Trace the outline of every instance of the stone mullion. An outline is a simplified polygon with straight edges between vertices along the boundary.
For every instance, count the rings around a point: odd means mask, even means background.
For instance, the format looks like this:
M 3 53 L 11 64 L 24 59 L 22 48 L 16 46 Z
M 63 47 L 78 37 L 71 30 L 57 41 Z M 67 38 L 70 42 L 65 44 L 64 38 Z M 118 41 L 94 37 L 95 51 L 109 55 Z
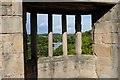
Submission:
M 64 14 L 62 14 L 62 35 L 63 47 L 63 55 L 66 56 L 68 55 L 67 48 L 67 30 L 66 19 L 66 15 Z
M 76 37 L 75 41 L 76 39 L 75 44 L 75 50 L 77 55 L 81 55 L 82 51 L 81 46 L 82 48 L 82 41 L 81 37 L 82 39 L 81 26 L 81 16 L 78 14 L 76 14 L 75 19 L 75 27 L 76 33 Z
M 48 53 L 49 57 L 52 57 L 53 55 L 53 38 L 52 25 L 52 14 L 48 14 Z

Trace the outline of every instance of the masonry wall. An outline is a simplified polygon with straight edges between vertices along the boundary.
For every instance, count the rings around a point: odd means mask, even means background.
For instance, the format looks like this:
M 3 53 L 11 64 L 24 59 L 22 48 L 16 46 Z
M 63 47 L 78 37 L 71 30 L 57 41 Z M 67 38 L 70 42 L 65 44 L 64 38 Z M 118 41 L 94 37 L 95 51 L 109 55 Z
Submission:
M 105 14 L 95 23 L 94 24 L 95 29 L 94 32 L 94 36 L 93 53 L 95 55 L 91 56 L 84 56 L 82 55 L 79 57 L 74 56 L 65 58 L 64 57 L 52 58 L 44 58 L 39 60 L 38 65 L 38 77 L 41 78 L 65 78 L 63 77 L 68 78 L 118 78 L 118 70 L 120 70 L 118 64 L 120 55 L 119 57 L 119 53 L 120 52 L 119 45 L 119 30 L 120 24 L 119 15 L 120 17 L 119 6 L 120 8 L 119 3 L 112 8 Z
M 83 55 L 79 56 L 74 56 L 62 57 L 62 56 L 50 58 L 43 58 L 38 60 L 38 78 L 97 78 L 96 72 L 95 69 L 96 69 L 95 66 L 95 60 L 94 56 L 90 55 Z
M 120 24 L 120 20 L 118 19 L 120 15 L 120 11 L 119 8 L 120 4 L 117 4 L 98 20 L 95 24 L 95 30 L 94 39 L 95 37 L 94 46 L 94 53 L 96 56 L 96 68 L 97 74 L 99 78 L 118 78 L 118 66 L 119 68 L 118 64 L 119 60 L 118 62 L 119 57 L 118 55 L 120 51 L 119 46 L 119 42 L 118 37 L 119 39 L 119 35 L 120 29 L 119 31 Z
M 24 77 L 24 65 L 23 48 L 23 33 L 22 16 L 22 5 L 21 0 L 17 0 L 18 1 L 14 2 L 15 0 L 5 0 L 7 1 L 1 0 L 0 5 L 0 79 L 3 78 L 15 78 L 13 77 L 19 78 Z
M 95 23 L 95 28 L 94 37 L 95 39 L 93 47 L 94 52 L 94 56 L 84 56 L 86 55 L 77 56 L 59 57 L 47 58 L 39 59 L 38 62 L 38 77 L 41 78 L 118 78 L 120 70 L 120 64 L 119 60 L 120 56 L 119 51 L 120 53 L 120 45 L 119 47 L 120 41 L 120 19 L 120 13 L 119 8 L 120 10 L 120 4 L 117 4 L 109 11 L 103 16 Z M 24 66 L 23 47 L 23 36 L 22 9 L 22 5 L 21 0 L 19 2 L 15 2 L 11 0 L 7 0 L 10 2 L 0 2 L 0 79 L 3 78 L 19 78 L 24 77 Z M 28 76 L 32 76 L 30 73 Z

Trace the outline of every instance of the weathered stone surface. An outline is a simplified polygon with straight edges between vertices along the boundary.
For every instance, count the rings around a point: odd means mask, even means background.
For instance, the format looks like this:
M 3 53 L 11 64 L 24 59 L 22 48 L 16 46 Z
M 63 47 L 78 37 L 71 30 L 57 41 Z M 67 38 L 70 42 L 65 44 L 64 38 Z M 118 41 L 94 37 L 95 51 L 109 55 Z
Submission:
M 97 59 L 96 67 L 97 69 L 96 70 L 99 78 L 118 78 L 118 74 L 116 73 L 118 73 L 117 68 L 111 66 L 113 65 L 112 60 L 111 58 L 103 57 L 105 58 L 102 57 Z
M 0 1 L 0 17 L 2 14 L 2 6 Z
M 3 0 L 5 1 L 2 0 L 2 6 L 11 6 L 12 4 L 12 0 Z
M 103 34 L 103 38 L 102 42 L 105 43 L 109 44 L 107 43 L 113 43 L 112 40 L 112 34 L 110 33 L 106 33 L 108 34 Z
M 96 34 L 98 33 L 94 34 L 94 43 L 97 44 L 102 44 L 102 40 L 103 36 L 102 34 Z
M 4 70 L 0 69 L 0 80 L 3 78 L 3 71 Z
M 12 41 L 13 35 L 7 34 L 6 35 L 2 35 L 2 39 L 3 45 L 2 43 L 3 48 L 3 52 L 6 53 L 13 52 L 12 45 Z
M 23 52 L 23 35 L 21 34 L 16 34 L 13 39 L 13 48 L 15 51 L 16 52 Z
M 110 21 L 103 21 L 95 23 L 95 33 L 110 33 L 112 30 L 112 26 Z
M 9 77 L 12 76 L 13 78 L 16 77 L 16 75 L 23 75 L 24 73 L 24 64 L 23 57 L 23 53 L 18 53 L 14 54 L 10 53 L 5 53 L 4 56 L 4 73 L 5 77 Z M 15 77 L 13 77 L 13 76 L 14 76 Z M 19 78 L 19 77 L 18 76 L 18 78 Z M 21 76 L 21 78 L 22 78 L 22 77 Z
M 98 26 L 94 28 L 97 30 L 95 30 L 96 32 L 94 33 L 102 33 L 98 35 L 102 36 L 101 35 L 101 34 L 103 35 L 102 38 L 102 43 L 98 42 L 101 44 L 96 44 L 95 42 L 94 47 L 94 51 L 97 56 L 96 67 L 97 74 L 99 78 L 118 78 L 118 75 L 119 71 L 118 73 L 119 61 L 119 39 L 120 39 L 118 35 L 119 35 L 120 28 L 119 30 L 120 25 L 119 18 L 118 19 L 119 14 L 118 11 L 119 13 L 118 5 L 115 5 L 114 7 L 103 16 L 102 16 L 100 20 L 99 18 L 98 24 L 97 22 L 95 26 Z M 99 39 L 96 37 L 95 35 L 95 39 Z M 102 27 L 99 26 L 104 26 Z
M 118 37 L 120 30 L 119 22 L 120 12 L 118 6 L 115 6 L 101 18 L 95 26 L 95 40 L 94 51 L 96 54 L 97 60 L 97 62 L 93 56 L 82 56 L 78 57 L 74 56 L 66 58 L 62 57 L 49 59 L 50 58 L 44 59 L 39 59 L 42 60 L 38 62 L 38 77 L 47 78 L 94 78 L 98 77 L 103 78 L 114 78 L 118 77 L 118 71 L 119 63 L 117 63 L 119 60 L 119 53 L 120 48 L 116 44 L 120 43 L 119 40 L 120 38 Z M 21 0 L 2 0 L 3 2 L 1 7 L 0 8 L 0 15 L 5 15 L 1 17 L 0 18 L 0 32 L 2 37 L 0 39 L 1 39 L 0 44 L 0 79 L 4 72 L 5 77 L 13 78 L 15 77 L 20 78 L 18 77 L 23 77 L 24 73 L 23 48 L 23 37 L 22 32 L 23 34 L 22 17 L 22 3 L 19 2 L 17 3 L 13 1 L 23 1 Z M 96 0 L 98 3 L 98 1 L 102 1 L 106 2 L 108 1 L 102 0 Z M 111 1 L 114 2 L 117 0 L 110 0 L 107 2 Z M 94 0 L 90 0 L 91 2 L 96 1 Z M 2 69 L 4 65 L 4 71 L 2 71 L 3 69 Z M 83 1 L 81 0 L 80 0 L 78 1 Z M 3 59 L 4 61 L 4 62 L 2 61 Z M 32 76 L 31 73 L 30 76 Z M 95 64 L 96 61 L 96 66 Z M 89 0 L 85 0 L 87 1 Z M 117 23 L 116 21 L 117 19 Z M 4 60 L 3 58 L 4 56 Z
M 0 51 L 0 69 L 4 68 L 3 67 L 3 60 L 2 51 Z
M 67 58 L 61 57 L 49 59 L 39 59 L 38 64 L 38 77 L 41 78 L 91 78 L 89 77 L 93 78 L 97 78 L 97 76 L 95 70 L 95 58 L 93 56 L 89 56 L 81 55 L 81 57 L 71 56 L 70 56 Z
M 2 15 L 12 15 L 12 6 L 2 6 Z
M 0 15 L 0 33 L 2 30 L 2 17 Z M 1 33 L 0 36 L 1 38 Z
M 112 43 L 118 43 L 118 33 L 112 33 Z
M 22 3 L 20 2 L 12 2 L 12 14 L 15 15 L 22 16 Z
M 119 45 L 117 44 L 113 44 L 112 47 L 112 69 L 114 72 L 113 73 L 113 77 L 116 77 L 114 76 L 118 77 L 118 73 L 119 63 Z
M 4 34 L 3 36 L 2 34 L 3 46 L 3 52 L 6 53 L 10 53 L 23 52 L 23 38 L 22 34 Z
M 92 47 L 94 48 L 94 53 L 99 57 L 111 57 L 111 50 L 112 50 L 111 46 L 108 45 L 96 44 Z
M 5 16 L 3 17 L 2 18 L 2 26 L 1 25 L 0 27 L 2 27 L 2 30 L 0 33 L 14 33 L 23 32 L 22 29 L 23 28 L 22 25 L 22 18 L 17 16 L 11 17 L 13 16 Z
M 99 78 L 111 78 L 111 75 L 112 71 L 111 73 L 112 69 L 111 64 L 112 66 L 111 62 L 111 58 L 104 57 L 102 58 L 103 57 L 97 59 L 96 68 L 97 73 Z
M 120 23 L 116 23 L 118 22 L 114 23 L 116 22 L 112 22 L 111 26 L 112 24 L 112 32 L 115 33 L 119 32 L 119 27 Z

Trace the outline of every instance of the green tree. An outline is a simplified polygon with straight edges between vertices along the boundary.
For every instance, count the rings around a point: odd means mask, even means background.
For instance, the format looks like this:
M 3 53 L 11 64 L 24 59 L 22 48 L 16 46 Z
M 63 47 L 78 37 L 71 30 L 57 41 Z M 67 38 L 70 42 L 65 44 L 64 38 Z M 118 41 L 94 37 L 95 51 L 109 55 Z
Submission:
M 92 37 L 91 30 L 89 31 L 87 31 L 82 34 L 82 54 L 92 54 Z
M 43 34 L 41 35 L 37 35 L 37 53 L 38 55 L 36 56 L 41 57 L 47 57 L 48 55 L 48 35 L 47 34 Z M 82 54 L 88 54 L 86 55 L 90 54 L 91 56 L 92 52 L 92 37 L 91 30 L 89 31 L 85 31 L 87 32 L 82 33 Z M 75 34 L 68 34 L 68 39 L 67 37 L 68 41 L 68 54 L 71 55 L 75 55 Z M 28 42 L 27 46 L 28 50 L 27 48 L 27 59 L 30 59 L 31 57 L 31 37 L 29 34 L 27 37 L 27 44 Z M 62 46 L 63 45 L 59 46 L 56 50 L 55 48 L 54 53 L 53 55 L 56 56 L 63 55 Z M 58 34 L 54 34 L 53 37 L 54 42 L 61 42 L 62 38 L 62 35 Z

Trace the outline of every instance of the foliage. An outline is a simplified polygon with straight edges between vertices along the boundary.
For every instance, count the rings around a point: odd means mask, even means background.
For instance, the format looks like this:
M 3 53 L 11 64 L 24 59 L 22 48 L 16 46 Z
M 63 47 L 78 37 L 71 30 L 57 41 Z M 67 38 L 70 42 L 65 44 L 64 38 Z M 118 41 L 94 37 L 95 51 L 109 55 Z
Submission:
M 68 43 L 68 55 L 75 55 L 75 34 L 68 34 L 68 38 L 67 36 L 68 40 L 67 41 Z
M 38 57 L 47 57 L 48 55 L 48 35 L 46 34 L 40 34 L 42 35 L 37 35 L 37 51 Z M 82 33 L 82 54 L 92 54 L 92 37 L 91 30 L 89 31 L 85 31 L 87 32 Z M 75 34 L 68 34 L 68 38 L 67 36 L 68 42 L 67 40 L 68 46 L 68 54 L 71 55 L 75 55 Z M 31 45 L 31 37 L 30 36 L 32 35 L 28 35 L 27 38 L 28 45 L 27 49 L 28 47 L 27 53 L 28 51 L 27 58 L 30 59 L 31 57 L 30 58 L 31 55 L 31 47 L 30 49 Z M 53 36 L 53 40 L 55 43 L 63 41 L 62 40 L 62 35 L 58 34 L 54 34 Z M 54 56 L 58 56 L 63 54 L 62 49 L 62 45 L 60 46 L 52 52 L 55 52 L 53 54 Z
M 46 35 L 38 35 L 37 38 L 37 43 L 38 41 L 37 46 L 37 51 L 38 57 L 45 57 L 43 56 L 47 57 L 48 55 L 48 36 Z
M 63 55 L 62 49 L 62 45 L 60 46 L 55 50 L 54 49 L 53 56 L 58 56 Z
M 87 31 L 82 34 L 82 54 L 92 54 L 92 37 L 91 30 L 89 31 Z

